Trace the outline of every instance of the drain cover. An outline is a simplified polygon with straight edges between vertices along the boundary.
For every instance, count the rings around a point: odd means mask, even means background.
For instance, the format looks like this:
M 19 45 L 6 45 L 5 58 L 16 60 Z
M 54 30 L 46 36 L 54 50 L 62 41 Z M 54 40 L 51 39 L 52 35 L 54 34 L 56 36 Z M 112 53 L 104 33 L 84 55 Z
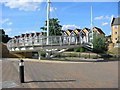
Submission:
M 10 88 L 18 86 L 15 82 L 11 81 L 5 81 L 1 83 L 0 82 L 0 86 L 2 83 L 2 88 Z

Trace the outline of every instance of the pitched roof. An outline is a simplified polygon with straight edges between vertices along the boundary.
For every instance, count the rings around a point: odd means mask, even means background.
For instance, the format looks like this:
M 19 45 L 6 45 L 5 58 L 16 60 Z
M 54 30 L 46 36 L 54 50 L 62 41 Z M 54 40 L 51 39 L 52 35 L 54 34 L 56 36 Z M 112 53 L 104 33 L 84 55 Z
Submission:
M 25 35 L 26 34 L 21 34 L 21 37 L 24 37 Z
M 67 29 L 66 32 L 67 35 L 70 35 L 73 30 L 69 29 Z
M 89 33 L 90 29 L 85 27 L 83 30 L 86 29 Z
M 86 35 L 86 33 L 82 30 L 81 34 L 82 32 L 82 35 Z
M 66 31 L 65 30 L 61 30 L 61 33 L 66 33 Z
M 80 29 L 76 29 L 74 30 L 73 30 L 76 35 L 80 33 L 79 32 L 82 30 Z M 77 32 L 76 33 L 76 31 L 77 31 Z
M 33 37 L 35 33 L 31 33 L 32 38 Z
M 81 29 L 80 29 L 76 29 L 74 30 L 81 31 Z
M 14 38 L 19 38 L 21 36 L 14 36 Z
M 40 34 L 40 32 L 37 32 L 33 35 L 39 36 Z
M 66 31 L 65 30 L 61 30 L 61 33 L 64 37 L 64 35 L 68 35 Z
M 73 30 L 69 29 L 65 30 L 68 31 L 71 33 Z
M 116 25 L 120 25 L 120 17 L 116 18 L 113 18 L 111 24 L 111 26 Z
M 27 38 L 30 34 L 31 33 L 26 33 L 25 35 Z
M 93 29 L 96 28 L 98 31 L 99 32 L 105 35 L 105 34 L 100 28 L 96 27 L 93 27 Z
M 106 38 L 111 38 L 111 35 L 107 35 L 109 36 L 106 36 Z
M 65 30 L 61 30 L 61 32 L 65 32 Z

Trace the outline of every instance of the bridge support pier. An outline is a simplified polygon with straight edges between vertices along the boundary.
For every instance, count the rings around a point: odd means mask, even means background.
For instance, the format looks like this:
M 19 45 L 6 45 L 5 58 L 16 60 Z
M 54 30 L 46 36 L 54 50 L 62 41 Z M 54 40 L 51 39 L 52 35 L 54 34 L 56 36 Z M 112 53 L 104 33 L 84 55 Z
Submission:
M 38 59 L 41 60 L 41 51 L 38 51 Z
M 50 52 L 46 52 L 46 58 L 48 58 L 49 60 L 50 56 Z

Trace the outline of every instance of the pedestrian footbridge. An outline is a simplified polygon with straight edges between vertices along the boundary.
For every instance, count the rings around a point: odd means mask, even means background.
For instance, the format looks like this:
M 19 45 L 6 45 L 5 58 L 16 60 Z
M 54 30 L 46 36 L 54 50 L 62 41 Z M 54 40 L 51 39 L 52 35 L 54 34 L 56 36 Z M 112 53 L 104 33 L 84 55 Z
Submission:
M 88 43 L 83 41 L 84 40 L 80 37 L 74 36 L 48 36 L 50 37 L 45 36 L 41 36 L 41 37 L 22 38 L 18 37 L 20 38 L 14 38 L 10 40 L 7 44 L 7 47 L 9 51 L 14 53 L 23 52 L 34 52 L 34 51 L 38 52 L 39 56 L 39 60 L 40 58 L 40 53 L 41 51 L 45 51 L 47 55 L 50 59 L 51 56 L 51 58 L 58 54 L 59 53 L 61 53 L 65 51 L 70 48 L 74 48 L 83 46 L 89 48 L 87 49 L 91 49 L 91 44 Z M 49 54 L 52 52 L 52 55 Z

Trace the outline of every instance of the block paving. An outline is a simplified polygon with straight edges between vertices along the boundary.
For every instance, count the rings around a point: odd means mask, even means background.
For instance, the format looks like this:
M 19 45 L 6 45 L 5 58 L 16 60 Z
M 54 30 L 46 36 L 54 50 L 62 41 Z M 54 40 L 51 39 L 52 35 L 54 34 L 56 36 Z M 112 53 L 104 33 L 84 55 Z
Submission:
M 19 78 L 19 70 L 18 61 L 16 60 L 11 60 L 7 59 L 9 60 L 3 60 L 2 63 L 2 78 L 3 88 L 118 88 L 118 61 L 100 62 L 94 62 L 76 63 L 64 63 L 64 60 L 63 63 L 52 63 L 52 61 L 46 62 L 45 62 L 25 61 L 24 65 L 25 69 L 25 83 L 22 83 L 21 85 Z M 7 82 L 8 82 L 8 87 L 7 85 L 3 85 Z M 13 82 L 15 84 L 13 84 L 9 82 Z

